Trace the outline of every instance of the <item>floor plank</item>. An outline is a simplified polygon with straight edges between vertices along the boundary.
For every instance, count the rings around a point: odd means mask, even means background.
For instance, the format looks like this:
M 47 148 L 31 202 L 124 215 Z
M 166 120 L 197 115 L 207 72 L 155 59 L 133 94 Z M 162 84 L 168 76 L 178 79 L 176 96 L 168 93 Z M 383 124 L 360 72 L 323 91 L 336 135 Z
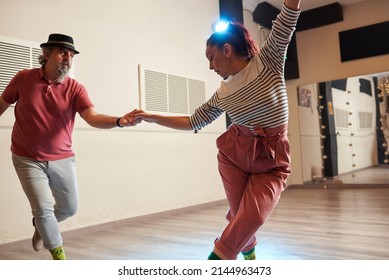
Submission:
M 322 186 L 306 187 L 292 187 L 284 191 L 277 207 L 269 219 L 257 234 L 258 239 L 257 254 L 258 259 L 276 260 L 389 260 L 389 239 L 387 235 L 389 228 L 389 187 L 374 187 L 374 185 L 361 185 L 346 188 L 336 184 L 326 188 Z M 171 213 L 166 216 L 133 221 L 127 224 L 108 228 L 94 233 L 65 236 L 65 249 L 69 259 L 78 260 L 205 260 L 212 249 L 214 240 L 226 225 L 225 216 L 227 209 L 226 203 L 222 202 L 185 213 Z M 29 239 L 17 246 L 5 249 L 0 246 L 0 260 L 50 259 L 49 253 L 45 251 L 35 252 L 31 247 Z

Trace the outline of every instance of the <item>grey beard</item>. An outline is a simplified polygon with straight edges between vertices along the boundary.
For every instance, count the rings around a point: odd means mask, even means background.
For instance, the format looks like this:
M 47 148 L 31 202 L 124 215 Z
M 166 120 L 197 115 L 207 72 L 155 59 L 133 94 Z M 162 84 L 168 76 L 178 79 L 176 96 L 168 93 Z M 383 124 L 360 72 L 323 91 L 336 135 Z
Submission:
M 62 64 L 58 66 L 58 69 L 57 69 L 60 76 L 60 79 L 62 79 L 67 75 L 68 75 L 70 68 L 68 65 Z

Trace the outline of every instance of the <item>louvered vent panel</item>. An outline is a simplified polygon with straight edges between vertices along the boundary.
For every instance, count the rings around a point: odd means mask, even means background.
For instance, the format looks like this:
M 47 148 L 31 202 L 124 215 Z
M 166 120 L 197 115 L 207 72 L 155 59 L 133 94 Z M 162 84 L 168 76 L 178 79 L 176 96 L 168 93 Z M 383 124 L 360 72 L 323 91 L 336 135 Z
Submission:
M 143 109 L 158 112 L 182 115 L 188 115 L 194 112 L 194 109 L 205 102 L 205 82 L 198 80 L 190 79 L 182 76 L 169 74 L 153 70 L 147 69 L 139 65 L 138 69 L 139 71 L 140 107 Z
M 0 42 L 0 93 L 2 93 L 7 85 L 16 73 L 22 69 L 30 68 L 31 61 L 30 48 L 28 47 L 4 42 Z
M 349 112 L 345 110 L 337 109 L 335 109 L 335 123 L 337 128 L 348 128 L 348 120 Z
M 188 80 L 189 100 L 189 113 L 192 114 L 194 113 L 195 109 L 204 103 L 206 97 L 205 94 L 205 83 L 202 81 L 191 79 Z
M 39 55 L 41 54 L 41 50 L 38 43 L 20 40 L 18 39 L 0 36 L 0 94 L 2 94 L 5 88 L 9 83 L 14 76 L 20 71 L 24 69 L 35 68 L 39 68 L 40 66 L 38 59 Z
M 39 63 L 39 59 L 38 61 L 39 55 L 43 54 L 42 53 L 42 50 L 38 48 L 32 48 L 32 68 L 39 68 L 42 66 Z
M 154 71 L 146 70 L 145 73 L 145 90 L 146 94 L 145 96 L 146 110 L 166 112 L 168 111 L 167 100 L 167 76 L 166 74 Z
M 372 127 L 372 122 L 373 114 L 369 112 L 358 112 L 359 124 L 359 129 L 364 130 L 373 128 Z
M 186 78 L 173 75 L 168 75 L 168 81 L 169 89 L 168 87 L 169 97 L 169 112 L 173 113 L 184 114 L 188 114 L 188 98 L 186 93 L 187 91 L 187 80 Z

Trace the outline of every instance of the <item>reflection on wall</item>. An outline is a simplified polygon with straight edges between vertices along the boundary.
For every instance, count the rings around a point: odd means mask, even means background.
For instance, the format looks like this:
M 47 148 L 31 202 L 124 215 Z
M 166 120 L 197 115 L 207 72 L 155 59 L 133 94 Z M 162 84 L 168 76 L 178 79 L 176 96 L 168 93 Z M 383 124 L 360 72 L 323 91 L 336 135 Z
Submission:
M 389 74 L 385 74 L 378 78 L 378 85 L 379 111 L 380 112 L 379 119 L 380 123 L 379 130 L 382 134 L 383 139 L 379 143 L 379 147 L 383 152 L 379 155 L 379 159 L 380 163 L 389 164 L 389 145 L 388 147 L 389 139 L 389 117 L 388 119 L 389 111 Z
M 338 149 L 337 153 L 338 157 L 338 174 L 342 174 L 374 165 L 378 164 L 377 155 L 377 140 L 375 120 L 376 118 L 376 93 L 375 84 L 372 76 L 366 76 L 362 77 L 353 77 L 337 81 L 331 81 L 331 90 L 333 101 L 334 111 L 336 140 Z
M 357 170 L 383 163 L 389 163 L 387 141 L 389 137 L 388 113 L 389 109 L 389 94 L 381 89 L 376 75 L 367 75 L 326 82 L 309 84 L 298 87 L 299 118 L 300 126 L 300 136 L 302 155 L 303 182 L 332 179 L 338 175 L 352 172 Z
M 323 164 L 322 160 L 320 126 L 319 112 L 318 109 L 319 105 L 318 96 L 319 98 L 318 90 L 318 86 L 317 82 L 312 84 L 309 84 L 298 87 L 299 120 L 301 151 L 302 149 L 301 155 L 303 182 L 313 180 L 319 180 L 323 177 L 322 172 Z

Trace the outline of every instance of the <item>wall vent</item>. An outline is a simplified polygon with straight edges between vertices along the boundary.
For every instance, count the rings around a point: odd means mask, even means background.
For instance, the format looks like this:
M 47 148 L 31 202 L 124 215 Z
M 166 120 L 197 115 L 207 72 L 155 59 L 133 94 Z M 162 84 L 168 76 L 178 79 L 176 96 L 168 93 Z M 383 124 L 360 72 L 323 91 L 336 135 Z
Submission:
M 0 35 L 0 95 L 2 94 L 5 88 L 18 71 L 25 69 L 36 68 L 41 68 L 38 59 L 39 56 L 42 52 L 39 43 L 35 42 L 12 38 Z M 74 77 L 74 60 L 69 75 L 70 77 Z
M 361 130 L 371 130 L 372 128 L 373 118 L 373 114 L 370 112 L 358 112 L 358 118 L 359 122 L 358 129 Z
M 189 115 L 193 113 L 196 108 L 205 102 L 205 82 L 198 80 L 176 75 L 166 73 L 149 69 L 147 69 L 140 65 L 138 66 L 139 82 L 140 106 L 143 110 L 181 115 Z
M 347 129 L 349 124 L 349 119 L 348 121 L 349 113 L 348 111 L 336 108 L 335 109 L 335 124 L 337 129 Z
M 23 42 L 19 40 L 14 39 L 0 36 L 0 93 L 1 95 L 5 88 L 17 72 L 23 69 L 39 67 L 38 57 L 41 52 L 41 50 L 38 43 L 33 43 Z

